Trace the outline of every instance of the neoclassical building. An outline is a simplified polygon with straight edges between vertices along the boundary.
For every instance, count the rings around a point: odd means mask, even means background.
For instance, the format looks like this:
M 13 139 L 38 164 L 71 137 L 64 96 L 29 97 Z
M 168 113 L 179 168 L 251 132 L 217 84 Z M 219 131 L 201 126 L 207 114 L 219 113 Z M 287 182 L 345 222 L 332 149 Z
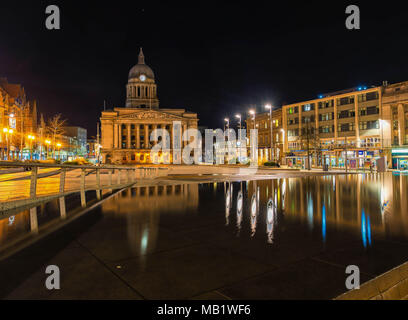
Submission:
M 165 129 L 169 132 L 171 145 L 170 146 L 170 151 L 154 155 L 160 158 L 155 160 L 161 162 L 165 159 L 170 159 L 171 162 L 176 162 L 173 156 L 173 152 L 174 144 L 181 146 L 185 146 L 188 142 L 176 141 L 176 136 L 173 136 L 173 129 L 180 128 L 182 133 L 188 129 L 198 127 L 198 119 L 196 113 L 189 112 L 184 109 L 179 109 L 159 108 L 159 100 L 157 94 L 157 85 L 155 80 L 155 76 L 151 68 L 145 64 L 145 58 L 141 48 L 138 59 L 138 64 L 133 67 L 129 72 L 128 83 L 126 87 L 126 107 L 116 107 L 112 110 L 103 111 L 100 119 L 101 123 L 101 154 L 103 163 L 152 163 L 154 159 L 151 155 L 151 149 L 157 142 L 151 139 L 152 132 L 156 129 Z

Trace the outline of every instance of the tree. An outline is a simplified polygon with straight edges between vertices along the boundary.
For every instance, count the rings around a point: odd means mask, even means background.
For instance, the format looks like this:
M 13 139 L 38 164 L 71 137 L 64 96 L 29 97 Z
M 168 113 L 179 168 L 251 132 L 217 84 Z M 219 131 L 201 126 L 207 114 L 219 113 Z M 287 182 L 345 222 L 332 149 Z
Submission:
M 62 119 L 62 114 L 58 114 L 49 119 L 47 127 L 47 133 L 51 136 L 52 140 L 52 154 L 54 158 L 55 151 L 56 137 L 63 134 L 64 133 L 64 129 L 63 128 L 65 125 L 67 121 L 66 119 Z
M 311 170 L 311 166 L 310 162 L 311 152 L 313 151 L 315 158 L 315 162 L 317 166 L 318 162 L 318 155 L 321 154 L 321 145 L 320 140 L 319 133 L 315 126 L 309 124 L 312 122 L 310 118 L 304 118 L 306 126 L 301 128 L 302 129 L 298 137 L 298 141 L 299 141 L 302 149 L 306 149 L 307 153 L 307 170 Z

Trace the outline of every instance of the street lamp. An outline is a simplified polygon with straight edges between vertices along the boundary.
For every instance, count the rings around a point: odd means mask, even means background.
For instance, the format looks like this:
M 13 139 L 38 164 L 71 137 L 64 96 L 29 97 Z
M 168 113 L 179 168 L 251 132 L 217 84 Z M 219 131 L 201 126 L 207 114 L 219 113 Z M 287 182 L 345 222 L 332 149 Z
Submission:
M 58 159 L 59 161 L 61 157 L 60 156 L 60 149 L 62 145 L 60 144 L 62 143 L 58 143 L 56 144 L 58 151 Z
M 271 133 L 270 131 L 271 137 L 271 160 L 274 160 L 275 158 L 274 142 L 273 135 L 273 117 L 272 119 L 273 112 L 273 108 L 270 104 L 266 104 L 265 107 L 270 113 L 270 127 Z
M 225 126 L 228 130 L 229 128 L 229 118 L 225 118 L 224 120 L 226 123 L 226 127 L 224 123 L 224 132 L 225 130 Z
M 235 117 L 239 119 L 239 129 L 243 129 L 241 127 L 241 115 L 240 114 L 236 114 Z
M 254 109 L 250 109 L 252 110 L 249 110 L 249 113 L 253 116 L 252 121 L 253 119 L 254 130 L 256 130 L 256 126 L 255 122 L 256 118 L 256 111 Z M 256 157 L 255 158 L 255 154 L 253 154 L 252 157 L 253 157 L 253 161 L 255 161 Z M 256 152 L 257 154 L 258 150 L 254 150 L 254 153 Z M 253 141 L 255 141 L 254 139 Z M 251 138 L 251 135 L 250 136 Z
M 3 131 L 6 135 L 7 151 L 7 160 L 11 160 L 9 159 L 10 155 L 10 140 L 9 135 L 12 135 L 13 133 L 13 129 L 3 128 Z
M 252 116 L 253 114 L 253 118 L 252 119 L 254 123 L 254 129 L 256 129 L 255 122 L 256 113 L 255 110 L 251 109 L 249 112 Z
M 33 160 L 33 146 L 32 144 L 35 139 L 35 136 L 29 135 L 28 135 L 29 142 L 30 154 L 30 159 Z
M 238 135 L 239 149 L 239 161 L 241 161 L 241 146 L 242 148 L 241 144 L 242 142 L 241 140 L 241 136 L 240 131 L 238 131 Z M 239 128 L 241 131 L 242 127 L 241 120 L 241 116 L 240 114 L 236 114 L 235 117 L 239 119 Z
M 47 153 L 47 158 L 48 160 L 49 152 L 49 147 L 51 143 L 51 141 L 50 140 L 46 140 L 45 142 L 47 145 L 47 150 L 46 155 Z

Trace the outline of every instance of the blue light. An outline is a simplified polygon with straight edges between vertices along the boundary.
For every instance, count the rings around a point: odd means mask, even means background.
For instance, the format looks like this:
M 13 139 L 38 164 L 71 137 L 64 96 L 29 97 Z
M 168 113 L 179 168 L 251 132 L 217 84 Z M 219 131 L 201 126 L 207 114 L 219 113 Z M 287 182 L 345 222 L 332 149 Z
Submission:
M 361 91 L 362 89 L 362 87 L 358 87 L 358 91 Z
M 318 98 L 321 98 L 319 99 L 323 98 L 323 95 L 319 95 Z
M 364 209 L 362 210 L 361 221 L 361 228 L 362 238 L 363 244 L 366 249 L 367 246 L 367 234 L 366 223 L 366 219 Z
M 322 212 L 322 232 L 323 242 L 326 242 L 326 208 L 324 204 L 323 203 Z

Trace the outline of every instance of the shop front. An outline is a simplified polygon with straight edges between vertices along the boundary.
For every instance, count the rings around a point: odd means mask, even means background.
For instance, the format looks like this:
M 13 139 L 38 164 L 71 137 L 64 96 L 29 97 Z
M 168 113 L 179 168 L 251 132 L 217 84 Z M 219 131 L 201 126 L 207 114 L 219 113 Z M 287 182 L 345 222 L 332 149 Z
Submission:
M 393 149 L 392 152 L 392 168 L 398 170 L 408 170 L 408 149 Z

